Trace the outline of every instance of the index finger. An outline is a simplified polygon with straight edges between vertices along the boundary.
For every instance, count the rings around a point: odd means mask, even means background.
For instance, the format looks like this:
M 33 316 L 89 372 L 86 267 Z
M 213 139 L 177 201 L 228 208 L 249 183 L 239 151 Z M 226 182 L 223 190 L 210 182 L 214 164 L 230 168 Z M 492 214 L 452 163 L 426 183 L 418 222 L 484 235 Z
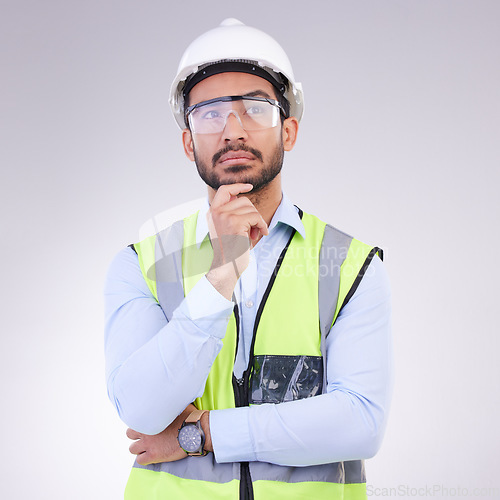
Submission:
M 130 439 L 135 440 L 140 439 L 142 435 L 138 432 L 130 428 L 128 428 L 126 432 L 126 436 Z
M 220 186 L 215 195 L 212 201 L 212 207 L 216 207 L 221 206 L 227 203 L 239 194 L 248 192 L 253 189 L 253 185 L 246 183 L 237 183 L 233 184 L 229 184 Z

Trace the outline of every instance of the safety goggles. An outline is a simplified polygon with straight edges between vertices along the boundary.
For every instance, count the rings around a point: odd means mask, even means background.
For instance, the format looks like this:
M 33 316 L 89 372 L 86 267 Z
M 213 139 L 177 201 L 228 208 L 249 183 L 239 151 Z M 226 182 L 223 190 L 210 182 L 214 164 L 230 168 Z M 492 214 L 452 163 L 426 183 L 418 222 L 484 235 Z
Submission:
M 252 131 L 266 129 L 276 127 L 280 121 L 280 112 L 285 116 L 285 112 L 279 102 L 270 98 L 258 97 L 236 96 L 224 96 L 195 104 L 186 108 L 186 116 L 189 122 L 189 126 L 192 132 L 198 134 L 212 134 L 221 133 L 224 129 L 229 115 L 233 114 L 238 120 L 242 128 L 247 131 Z

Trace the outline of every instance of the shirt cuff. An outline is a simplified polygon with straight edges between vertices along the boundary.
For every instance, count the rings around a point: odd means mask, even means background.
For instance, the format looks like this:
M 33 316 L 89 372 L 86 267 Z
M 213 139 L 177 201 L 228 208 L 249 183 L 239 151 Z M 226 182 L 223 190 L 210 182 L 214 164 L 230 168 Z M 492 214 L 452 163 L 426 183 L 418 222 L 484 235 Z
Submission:
M 206 332 L 210 335 L 222 339 L 226 332 L 227 324 L 233 310 L 234 304 L 232 301 L 228 300 L 217 291 L 204 275 L 191 290 L 174 313 L 175 319 L 185 318 L 193 323 L 200 329 Z
M 215 410 L 210 411 L 210 432 L 216 461 L 220 463 L 253 461 L 257 461 L 249 429 L 249 407 L 231 409 Z

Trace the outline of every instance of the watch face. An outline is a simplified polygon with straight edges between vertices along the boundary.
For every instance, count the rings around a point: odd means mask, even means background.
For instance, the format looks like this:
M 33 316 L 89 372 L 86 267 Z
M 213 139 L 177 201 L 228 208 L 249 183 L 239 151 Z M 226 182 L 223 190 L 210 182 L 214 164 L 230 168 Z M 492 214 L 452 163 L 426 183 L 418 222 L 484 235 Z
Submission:
M 181 428 L 179 432 L 178 439 L 180 445 L 186 452 L 193 453 L 200 450 L 202 442 L 202 437 L 200 432 L 196 425 L 191 424 L 190 426 L 189 424 Z

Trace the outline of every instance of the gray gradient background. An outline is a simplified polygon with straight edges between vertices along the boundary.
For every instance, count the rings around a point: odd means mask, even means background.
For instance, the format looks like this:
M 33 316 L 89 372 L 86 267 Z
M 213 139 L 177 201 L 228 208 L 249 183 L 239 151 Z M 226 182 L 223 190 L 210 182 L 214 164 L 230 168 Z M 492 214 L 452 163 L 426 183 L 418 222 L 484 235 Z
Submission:
M 169 111 L 166 95 L 182 52 L 192 39 L 231 15 L 272 34 L 290 55 L 297 79 L 303 83 L 307 105 L 296 149 L 286 155 L 284 170 L 285 189 L 295 203 L 361 239 L 384 247 L 393 290 L 396 379 L 393 405 L 384 444 L 378 455 L 367 462 L 368 484 L 378 488 L 441 486 L 448 488 L 500 487 L 497 466 L 500 445 L 499 418 L 498 307 L 500 70 L 500 2 L 480 0 L 250 2 L 246 3 L 191 1 L 185 7 L 165 1 L 53 1 L 1 0 L 0 20 L 2 261 L 0 378 L 2 387 L 0 421 L 2 434 L 0 498 L 12 499 L 120 499 L 132 460 L 122 425 L 106 397 L 103 362 L 102 285 L 109 262 L 122 247 L 137 239 L 140 226 L 154 214 L 205 194 L 193 165 L 183 155 L 179 132 Z

